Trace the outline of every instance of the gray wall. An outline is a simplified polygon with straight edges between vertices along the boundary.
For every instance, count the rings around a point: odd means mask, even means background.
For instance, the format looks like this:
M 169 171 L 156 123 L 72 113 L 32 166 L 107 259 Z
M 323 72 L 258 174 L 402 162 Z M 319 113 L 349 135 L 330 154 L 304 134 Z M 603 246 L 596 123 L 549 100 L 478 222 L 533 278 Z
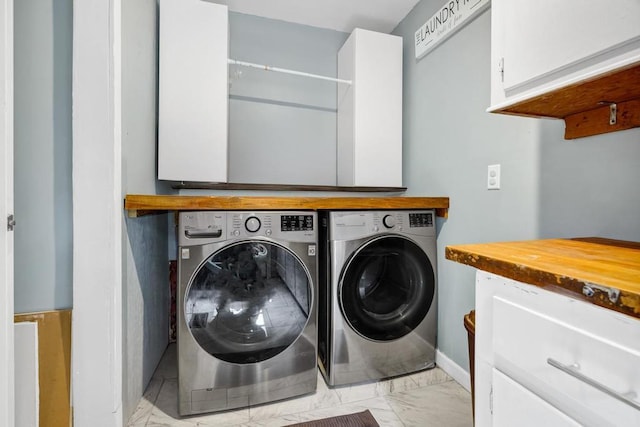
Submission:
M 167 214 L 128 219 L 123 209 L 122 264 L 123 312 L 123 416 L 125 423 L 135 409 L 168 343 L 170 299 L 167 223 L 173 216 Z M 171 190 L 156 180 L 156 149 L 157 41 L 157 0 L 139 0 L 134 2 L 122 2 L 122 198 L 127 194 L 162 194 Z
M 22 0 L 14 2 L 15 60 L 15 116 L 14 191 L 17 226 L 15 232 L 15 309 L 17 313 L 70 308 L 72 304 L 72 212 L 71 169 L 71 73 L 72 0 Z
M 408 189 L 407 195 L 450 196 L 449 219 L 438 221 L 439 313 L 438 346 L 441 352 L 463 368 L 468 368 L 466 333 L 462 321 L 464 314 L 474 307 L 474 269 L 444 259 L 444 248 L 450 244 L 593 235 L 631 240 L 640 240 L 640 193 L 635 186 L 640 180 L 640 129 L 569 141 L 563 140 L 563 122 L 557 121 L 495 115 L 484 112 L 490 102 L 489 80 L 490 66 L 490 8 L 419 61 L 414 60 L 413 33 L 440 8 L 442 1 L 422 0 L 393 32 L 404 37 L 404 182 Z M 487 165 L 501 163 L 502 190 L 489 192 L 486 187 Z
M 640 191 L 637 186 L 640 181 L 640 128 L 570 141 L 562 140 L 564 127 L 562 122 L 544 121 L 541 127 L 540 146 L 540 210 L 539 225 L 541 237 L 599 236 L 625 240 L 640 241 Z
M 336 85 L 332 82 L 230 65 L 229 136 L 229 182 L 249 183 L 306 184 L 336 185 Z M 337 52 L 349 34 L 230 12 L 230 57 L 239 60 L 326 76 L 336 77 Z
M 407 195 L 422 196 L 450 196 L 449 219 L 438 221 L 438 276 L 439 304 L 438 349 L 465 370 L 468 366 L 466 332 L 463 326 L 463 316 L 474 307 L 474 269 L 444 259 L 445 246 L 452 244 L 536 238 L 537 234 L 538 200 L 538 122 L 532 119 L 492 115 L 485 112 L 489 104 L 490 50 L 490 11 L 484 12 L 472 22 L 417 62 L 413 46 L 414 32 L 441 7 L 441 1 L 421 1 L 393 32 L 404 37 L 404 72 L 403 179 L 408 188 Z M 491 164 L 501 164 L 502 190 L 486 190 L 487 166 Z

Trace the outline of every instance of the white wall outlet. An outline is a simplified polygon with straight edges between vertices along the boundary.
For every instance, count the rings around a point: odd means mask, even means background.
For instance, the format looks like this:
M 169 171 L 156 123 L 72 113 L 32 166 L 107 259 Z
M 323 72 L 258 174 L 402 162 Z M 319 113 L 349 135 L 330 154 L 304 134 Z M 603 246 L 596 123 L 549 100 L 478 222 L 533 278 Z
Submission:
M 487 184 L 487 189 L 492 190 L 499 190 L 500 188 L 501 175 L 500 170 L 500 165 L 499 164 L 495 165 L 488 165 Z

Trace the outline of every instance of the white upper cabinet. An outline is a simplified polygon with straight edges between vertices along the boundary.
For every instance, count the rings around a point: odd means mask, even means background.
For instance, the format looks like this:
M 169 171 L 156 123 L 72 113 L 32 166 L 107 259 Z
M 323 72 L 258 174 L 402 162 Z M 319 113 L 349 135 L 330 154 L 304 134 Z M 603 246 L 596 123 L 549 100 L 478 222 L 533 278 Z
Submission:
M 640 0 L 618 0 L 614 2 L 599 0 L 492 0 L 492 53 L 491 106 L 489 111 L 497 111 L 519 102 L 640 62 Z
M 159 92 L 158 133 L 158 178 L 162 180 L 205 182 L 227 182 L 228 132 L 228 47 L 229 43 L 228 10 L 226 6 L 199 0 L 159 0 Z
M 337 142 L 337 185 L 345 186 L 402 187 L 402 37 L 360 29 L 355 29 L 338 53 L 338 78 L 352 81 L 352 85 L 338 84 Z

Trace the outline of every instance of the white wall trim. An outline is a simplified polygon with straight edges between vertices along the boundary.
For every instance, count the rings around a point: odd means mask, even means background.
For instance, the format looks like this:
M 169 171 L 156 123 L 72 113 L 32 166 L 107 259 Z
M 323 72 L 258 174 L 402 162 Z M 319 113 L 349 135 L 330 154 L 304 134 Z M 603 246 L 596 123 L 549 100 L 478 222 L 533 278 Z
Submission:
M 438 349 L 436 352 L 436 365 L 450 376 L 465 389 L 470 392 L 471 389 L 470 384 L 470 374 L 464 369 L 459 365 L 445 355 Z
M 8 231 L 4 223 L 8 214 L 13 213 L 13 54 L 13 0 L 0 0 L 0 170 L 0 218 L 3 223 L 0 229 L 0 408 L 0 425 L 13 426 L 15 422 L 14 377 L 14 330 L 13 326 L 14 306 L 13 263 L 13 233 Z
M 73 199 L 73 281 L 72 358 L 74 425 L 119 426 L 123 425 L 122 404 L 123 359 L 122 340 L 122 226 L 120 113 L 120 21 L 120 0 L 82 0 L 74 3 L 73 12 Z

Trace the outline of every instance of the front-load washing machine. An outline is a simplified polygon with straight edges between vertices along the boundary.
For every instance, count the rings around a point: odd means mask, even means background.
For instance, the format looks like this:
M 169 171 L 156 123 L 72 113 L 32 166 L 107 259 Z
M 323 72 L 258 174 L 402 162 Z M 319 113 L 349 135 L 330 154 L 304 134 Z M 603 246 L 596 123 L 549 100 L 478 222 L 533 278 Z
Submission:
M 400 211 L 327 211 L 319 213 L 320 229 L 319 244 L 320 250 L 319 330 L 319 365 L 326 382 L 331 386 L 358 383 L 407 374 L 435 366 L 435 355 L 437 324 L 436 236 L 433 210 Z
M 178 349 L 179 413 L 185 415 L 250 406 L 314 392 L 317 384 L 316 254 L 317 242 L 317 216 L 315 212 L 300 211 L 292 212 L 231 212 L 202 211 L 180 213 L 178 224 L 178 274 L 179 278 L 178 329 Z

